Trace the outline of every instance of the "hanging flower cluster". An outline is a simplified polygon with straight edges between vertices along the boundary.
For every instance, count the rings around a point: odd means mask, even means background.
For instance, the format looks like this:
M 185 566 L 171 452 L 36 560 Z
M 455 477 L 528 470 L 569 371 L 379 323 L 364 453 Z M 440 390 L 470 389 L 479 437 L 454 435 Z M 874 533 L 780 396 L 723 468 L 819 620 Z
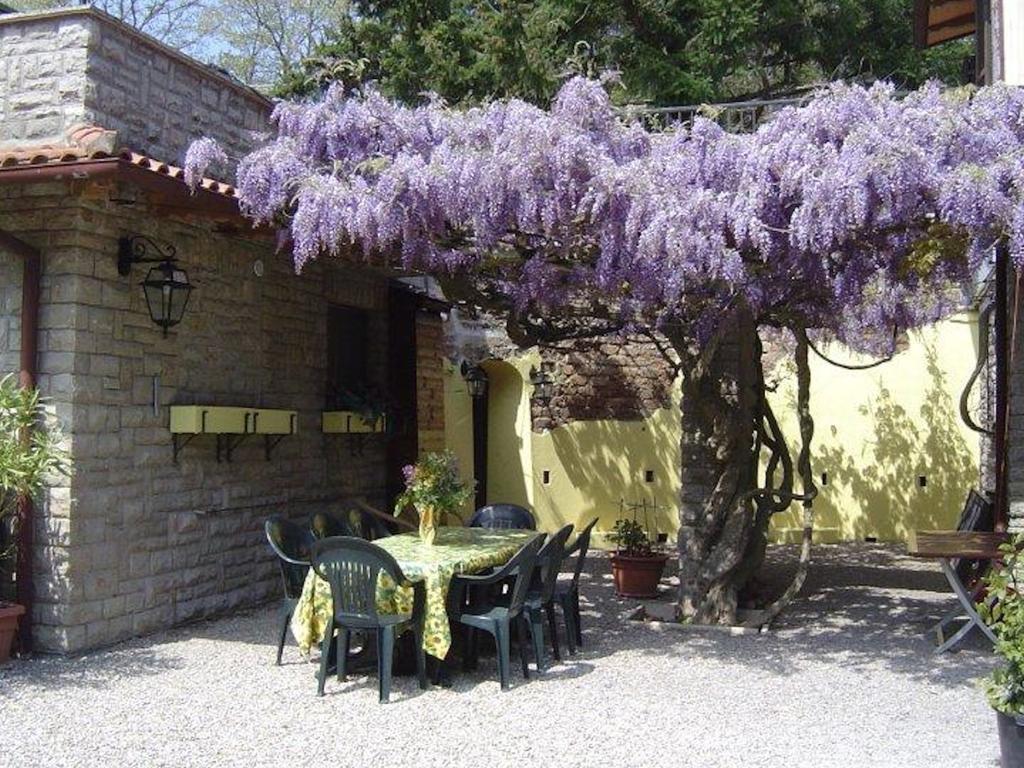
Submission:
M 317 103 L 282 103 L 274 113 L 277 137 L 239 162 L 237 184 L 243 211 L 257 222 L 288 229 L 297 269 L 320 255 L 336 254 L 397 262 L 403 269 L 472 278 L 509 297 L 516 309 L 542 315 L 595 297 L 628 318 L 648 324 L 684 322 L 697 329 L 712 329 L 725 309 L 743 301 L 764 325 L 798 325 L 830 332 L 855 348 L 878 351 L 892 344 L 892 327 L 909 328 L 938 319 L 962 301 L 961 287 L 974 278 L 994 243 L 1004 241 L 1018 265 L 1024 264 L 1024 89 L 1001 86 L 970 92 L 945 92 L 933 85 L 898 99 L 890 86 L 833 85 L 804 106 L 784 109 L 751 134 L 731 135 L 710 120 L 698 119 L 688 128 L 657 132 L 621 118 L 600 82 L 579 77 L 566 83 L 548 111 L 514 100 L 458 112 L 436 101 L 415 108 L 396 105 L 369 88 L 356 98 L 332 89 Z M 215 150 L 205 141 L 188 153 L 187 171 L 194 180 Z

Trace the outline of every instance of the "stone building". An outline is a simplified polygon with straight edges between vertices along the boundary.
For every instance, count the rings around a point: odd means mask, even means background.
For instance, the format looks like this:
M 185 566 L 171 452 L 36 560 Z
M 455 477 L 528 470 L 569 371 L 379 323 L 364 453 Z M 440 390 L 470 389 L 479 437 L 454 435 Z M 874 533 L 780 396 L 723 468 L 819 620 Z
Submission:
M 263 539 L 263 522 L 270 513 L 300 518 L 357 497 L 384 507 L 395 490 L 400 468 L 422 449 L 438 449 L 444 440 L 440 305 L 405 284 L 339 259 L 314 263 L 296 276 L 287 253 L 277 253 L 272 233 L 252 229 L 240 216 L 233 188 L 210 178 L 191 194 L 176 166 L 191 139 L 212 135 L 238 157 L 266 127 L 271 104 L 264 96 L 93 9 L 83 7 L 42 13 L 0 15 L 0 371 L 33 375 L 63 431 L 72 471 L 48 490 L 35 511 L 29 569 L 19 573 L 18 594 L 30 605 L 35 648 L 68 653 L 266 600 L 279 589 L 275 564 Z M 155 264 L 118 264 L 126 244 L 158 258 L 173 251 L 192 288 L 182 319 L 166 333 L 155 323 L 140 283 Z M 322 412 L 341 407 L 331 400 L 341 387 L 376 393 L 388 425 L 387 434 L 350 434 L 352 421 L 325 433 Z M 172 434 L 172 411 L 187 415 L 186 405 L 214 415 L 231 406 L 248 413 L 236 435 L 211 416 L 198 427 Z M 33 263 L 40 265 L 38 314 L 32 301 Z M 285 426 L 263 431 L 281 410 Z M 38 355 L 21 355 L 25 343 L 38 346 Z

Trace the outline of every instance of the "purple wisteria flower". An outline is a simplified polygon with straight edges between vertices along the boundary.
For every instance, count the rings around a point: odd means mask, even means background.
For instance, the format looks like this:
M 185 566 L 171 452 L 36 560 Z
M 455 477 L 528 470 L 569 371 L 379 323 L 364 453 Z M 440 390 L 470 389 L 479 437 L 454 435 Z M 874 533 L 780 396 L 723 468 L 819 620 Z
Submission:
M 863 351 L 886 351 L 894 332 L 934 321 L 959 306 L 962 285 L 972 279 L 994 243 L 1003 241 L 1018 265 L 1024 265 L 1024 89 L 1001 86 L 951 94 L 932 84 L 899 99 L 891 86 L 831 85 L 804 106 L 784 109 L 750 135 L 729 134 L 711 120 L 697 119 L 690 127 L 656 133 L 622 117 L 599 82 L 576 77 L 565 84 L 548 111 L 513 99 L 459 112 L 435 100 L 417 108 L 397 105 L 370 88 L 355 98 L 333 89 L 318 103 L 281 103 L 274 113 L 278 135 L 239 163 L 237 186 L 243 209 L 253 220 L 287 226 L 297 269 L 318 256 L 335 255 L 384 261 L 406 270 L 472 278 L 489 291 L 509 296 L 515 313 L 556 317 L 561 307 L 599 303 L 632 324 L 686 323 L 700 338 L 710 336 L 723 313 L 743 302 L 763 325 L 817 329 Z M 188 152 L 191 179 L 206 161 L 223 159 L 206 139 Z
M 198 185 L 211 166 L 220 165 L 226 165 L 228 161 L 226 154 L 216 141 L 210 138 L 202 138 L 192 143 L 188 149 L 184 161 L 184 180 L 193 190 Z

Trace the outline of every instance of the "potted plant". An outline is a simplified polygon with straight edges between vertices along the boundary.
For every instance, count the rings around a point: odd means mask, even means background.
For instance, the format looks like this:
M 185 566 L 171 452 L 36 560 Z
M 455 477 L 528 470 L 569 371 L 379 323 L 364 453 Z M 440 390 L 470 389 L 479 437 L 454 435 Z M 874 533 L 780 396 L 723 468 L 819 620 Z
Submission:
M 1024 599 L 1018 579 L 1024 564 L 1024 535 L 1020 535 L 1000 548 L 1003 556 L 1001 566 L 990 569 L 983 579 L 985 586 L 984 597 L 978 605 L 980 615 L 997 636 L 996 651 L 1005 663 L 982 681 L 989 702 L 996 714 L 1003 768 L 1009 768 L 1024 765 Z
M 617 547 L 611 558 L 614 583 L 617 594 L 623 597 L 638 598 L 657 597 L 658 587 L 668 556 L 655 550 L 644 527 L 637 520 L 627 519 L 618 519 L 609 538 Z
M 428 543 L 434 543 L 437 528 L 446 524 L 449 516 L 458 516 L 456 511 L 473 497 L 473 484 L 463 482 L 459 476 L 456 457 L 449 451 L 439 453 L 427 453 L 414 465 L 408 465 L 403 470 L 406 488 L 396 501 L 394 512 L 397 517 L 408 505 L 415 507 L 419 515 L 419 529 L 421 538 Z
M 20 497 L 34 497 L 43 486 L 47 475 L 63 469 L 64 454 L 59 446 L 59 435 L 46 418 L 37 391 L 21 388 L 13 375 L 0 378 L 0 664 L 8 660 L 21 615 L 25 613 L 25 607 L 4 600 L 11 596 L 18 551 L 19 530 L 17 512 Z

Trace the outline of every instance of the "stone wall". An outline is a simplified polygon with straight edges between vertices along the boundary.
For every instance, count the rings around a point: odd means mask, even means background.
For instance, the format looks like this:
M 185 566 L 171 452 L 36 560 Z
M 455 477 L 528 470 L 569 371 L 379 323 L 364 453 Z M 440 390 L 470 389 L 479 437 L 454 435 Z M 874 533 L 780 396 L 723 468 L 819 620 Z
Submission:
M 44 393 L 54 396 L 73 451 L 74 469 L 68 488 L 53 489 L 38 534 L 36 627 L 38 645 L 46 650 L 74 651 L 261 601 L 279 593 L 277 568 L 263 540 L 262 521 L 278 512 L 301 519 L 339 497 L 363 496 L 379 505 L 384 504 L 385 444 L 382 435 L 359 440 L 321 434 L 319 420 L 326 388 L 326 321 L 329 302 L 369 309 L 371 321 L 371 376 L 384 383 L 387 354 L 387 282 L 337 262 L 316 262 L 296 277 L 287 257 L 276 255 L 269 239 L 218 234 L 209 226 L 153 217 L 140 208 L 111 205 L 106 188 L 87 189 L 77 198 L 60 189 L 1 187 L 0 226 L 43 248 L 45 268 L 41 378 Z M 256 437 L 241 444 L 230 463 L 216 461 L 213 436 L 200 436 L 186 447 L 177 466 L 172 462 L 169 405 L 191 403 L 289 408 L 299 410 L 299 435 L 283 439 L 268 462 Z M 127 279 L 116 272 L 117 237 L 132 231 L 174 244 L 195 289 L 183 322 L 166 340 L 149 318 L 140 284 L 146 269 L 140 264 Z M 253 262 L 263 260 L 266 275 L 257 278 Z
M 534 430 L 550 429 L 573 421 L 609 419 L 618 420 L 640 420 L 669 404 L 674 373 L 673 367 L 653 343 L 645 339 L 609 339 L 581 342 L 559 349 L 542 350 L 542 361 L 551 368 L 554 381 L 554 395 L 548 405 L 534 400 L 531 406 Z
M 86 120 L 87 76 L 89 29 L 81 17 L 61 16 L 32 19 L 22 16 L 0 16 L 0 146 L 52 140 L 61 136 L 68 127 Z
M 212 135 L 236 158 L 253 146 L 253 133 L 266 131 L 271 103 L 258 93 L 136 31 L 95 9 L 81 7 L 37 14 L 0 16 L 0 147 L 60 141 L 66 131 L 77 123 L 89 122 L 118 131 L 121 145 L 169 162 L 179 162 L 192 139 Z
M 1012 267 L 1009 276 L 1007 321 L 1010 328 L 1011 339 L 1016 341 L 1016 347 L 1012 349 L 1009 358 L 1010 371 L 1009 394 L 1008 451 L 1007 459 L 1008 479 L 1008 512 L 1010 529 L 1015 532 L 1024 532 L 1024 364 L 1024 334 L 1020 334 L 1020 327 L 1015 334 L 1011 326 L 1015 321 L 1014 293 L 1015 277 Z M 987 372 L 993 391 L 995 384 L 995 367 L 993 350 Z M 994 477 L 994 451 L 984 457 Z M 995 425 L 993 412 L 991 424 Z
M 72 436 L 74 385 L 70 374 L 74 335 L 83 319 L 72 294 L 79 277 L 74 263 L 80 219 L 77 211 L 65 205 L 66 190 L 62 184 L 43 184 L 17 191 L 9 187 L 0 187 L 0 228 L 9 229 L 31 245 L 46 249 L 47 257 L 42 262 L 38 384 L 49 416 L 63 431 L 62 445 L 68 453 L 73 449 Z M 70 550 L 72 494 L 72 478 L 56 477 L 36 505 L 34 574 L 37 602 L 36 618 L 53 615 L 60 600 L 71 593 Z M 0 376 L 18 371 L 19 366 L 21 293 L 21 258 L 0 249 L 0 330 L 0 372 Z
M 325 398 L 327 315 L 329 303 L 360 307 L 370 312 L 370 377 L 383 386 L 387 361 L 387 281 L 335 260 L 314 263 L 296 277 L 287 257 L 275 255 L 271 237 L 225 233 L 206 223 L 150 213 L 143 196 L 134 207 L 111 204 L 110 188 L 79 182 L 0 187 L 0 227 L 36 246 L 44 253 L 39 385 L 62 426 L 73 461 L 72 475 L 48 491 L 39 511 L 35 558 L 36 601 L 33 618 L 40 649 L 71 652 L 260 601 L 279 593 L 277 570 L 263 539 L 262 522 L 271 513 L 301 518 L 344 497 L 363 497 L 378 505 L 385 504 L 385 437 L 325 436 L 319 426 Z M 214 136 L 236 157 L 250 148 L 254 131 L 264 130 L 271 103 L 251 90 L 95 10 L 81 7 L 32 14 L 0 16 L 0 148 L 62 142 L 67 129 L 87 121 L 118 131 L 121 144 L 170 162 L 179 161 L 192 138 Z M 299 434 L 283 439 L 267 462 L 262 444 L 253 436 L 239 445 L 231 462 L 217 462 L 212 435 L 193 439 L 174 465 L 168 412 L 171 404 L 245 405 L 299 410 Z M 173 244 L 195 287 L 183 324 L 165 338 L 149 318 L 140 284 L 147 267 L 139 265 L 128 278 L 116 272 L 117 240 L 131 232 Z M 21 263 L 0 252 L 0 372 L 17 370 Z M 425 445 L 435 449 L 443 428 L 443 403 L 434 409 L 440 361 L 429 349 L 420 358 L 420 394 L 428 409 L 420 430 Z M 436 319 L 422 318 L 423 343 L 437 346 Z M 262 278 L 253 269 L 257 259 L 265 263 Z
M 20 328 L 20 318 L 22 294 L 22 266 L 20 258 L 0 252 L 0 371 L 10 372 L 18 370 L 19 362 Z
M 118 130 L 122 141 L 133 149 L 170 162 L 180 162 L 190 142 L 203 136 L 216 137 L 231 157 L 239 157 L 253 147 L 254 134 L 268 130 L 270 102 L 251 89 L 107 18 L 97 16 L 90 20 L 88 78 L 91 85 L 86 98 L 87 115 L 91 121 L 106 128 Z
M 539 350 L 542 365 L 550 371 L 554 383 L 552 400 L 546 404 L 534 400 L 531 404 L 531 417 L 534 431 L 550 429 L 575 421 L 600 420 L 640 421 L 669 404 L 675 379 L 674 365 L 665 355 L 674 355 L 663 339 L 657 342 L 645 337 L 610 337 L 566 342 Z M 474 364 L 494 359 L 505 360 L 516 358 L 528 351 L 514 345 L 505 332 L 501 318 L 484 314 L 474 318 L 464 316 L 457 310 L 453 310 L 444 324 L 444 354 L 457 365 L 464 360 Z

